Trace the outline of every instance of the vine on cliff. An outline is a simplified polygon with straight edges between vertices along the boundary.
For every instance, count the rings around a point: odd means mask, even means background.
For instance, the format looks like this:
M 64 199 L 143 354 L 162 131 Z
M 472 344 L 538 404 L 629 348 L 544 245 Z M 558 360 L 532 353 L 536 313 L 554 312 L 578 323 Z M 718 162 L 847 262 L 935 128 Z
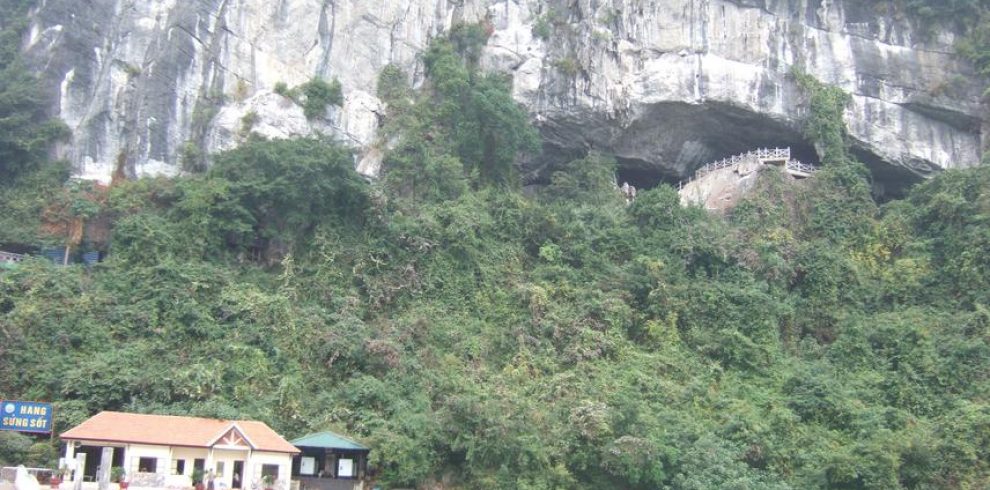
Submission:
M 792 73 L 798 84 L 808 97 L 809 111 L 805 121 L 804 135 L 812 140 L 819 148 L 823 163 L 830 164 L 840 164 L 849 162 L 846 129 L 843 117 L 845 107 L 851 101 L 851 97 L 839 87 L 828 85 L 820 81 L 811 75 L 795 68 Z
M 405 85 L 405 75 L 394 67 L 387 67 L 379 79 L 379 90 L 389 104 L 391 121 L 384 131 L 401 135 L 401 140 L 385 158 L 385 180 L 393 195 L 410 198 L 410 202 L 444 201 L 462 195 L 468 185 L 479 188 L 492 185 L 510 187 L 517 186 L 514 164 L 519 154 L 538 150 L 537 133 L 528 122 L 526 113 L 512 98 L 510 80 L 499 74 L 485 73 L 478 68 L 480 52 L 491 32 L 486 24 L 456 25 L 447 38 L 435 40 L 423 56 L 428 85 L 415 95 Z

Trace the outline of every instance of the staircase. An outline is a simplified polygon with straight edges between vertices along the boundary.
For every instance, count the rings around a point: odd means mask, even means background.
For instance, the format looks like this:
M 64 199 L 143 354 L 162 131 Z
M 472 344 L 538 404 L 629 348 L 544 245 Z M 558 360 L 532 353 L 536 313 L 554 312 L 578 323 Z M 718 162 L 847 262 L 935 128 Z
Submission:
M 791 158 L 791 148 L 761 148 L 707 164 L 697 170 L 693 177 L 679 185 L 682 204 L 699 204 L 709 209 L 717 210 L 731 207 L 742 192 L 746 191 L 753 181 L 749 176 L 770 165 L 780 167 L 782 171 L 796 178 L 806 178 L 811 176 L 818 168 Z

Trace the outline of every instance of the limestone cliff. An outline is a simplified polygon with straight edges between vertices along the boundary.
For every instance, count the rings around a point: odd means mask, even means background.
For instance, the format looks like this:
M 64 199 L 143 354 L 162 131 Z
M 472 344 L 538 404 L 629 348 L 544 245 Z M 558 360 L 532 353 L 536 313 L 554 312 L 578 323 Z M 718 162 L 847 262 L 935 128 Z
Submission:
M 790 74 L 793 66 L 854 95 L 845 117 L 857 153 L 879 176 L 893 181 L 946 168 L 977 165 L 984 123 L 973 69 L 953 55 L 953 34 L 947 31 L 924 39 L 915 33 L 909 20 L 879 17 L 868 1 L 800 0 L 305 0 L 45 0 L 36 12 L 26 47 L 58 95 L 57 112 L 75 132 L 64 152 L 80 175 L 106 180 L 118 165 L 129 176 L 179 172 L 184 153 L 200 147 L 213 151 L 238 144 L 246 114 L 256 114 L 253 131 L 275 137 L 325 132 L 360 149 L 359 171 L 375 175 L 380 165 L 376 132 L 385 111 L 374 93 L 377 74 L 388 63 L 398 64 L 419 84 L 422 70 L 417 55 L 432 38 L 459 22 L 486 21 L 492 28 L 484 64 L 515 75 L 514 96 L 529 109 L 545 140 L 545 156 L 526 165 L 529 171 L 592 148 L 617 155 L 626 179 L 679 179 L 706 162 L 758 147 L 790 146 L 802 161 L 815 162 L 815 151 L 799 132 L 804 100 Z M 314 123 L 306 119 L 301 108 L 273 91 L 276 84 L 298 85 L 316 76 L 342 81 L 345 102 Z

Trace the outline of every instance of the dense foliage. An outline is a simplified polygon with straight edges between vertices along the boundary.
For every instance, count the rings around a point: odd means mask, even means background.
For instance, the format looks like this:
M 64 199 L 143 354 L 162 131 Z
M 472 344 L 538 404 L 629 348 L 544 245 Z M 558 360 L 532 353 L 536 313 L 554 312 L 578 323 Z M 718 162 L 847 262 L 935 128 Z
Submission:
M 275 92 L 294 101 L 302 106 L 306 118 L 310 120 L 325 118 L 329 106 L 343 106 L 343 87 L 339 80 L 335 78 L 330 82 L 318 77 L 314 77 L 307 82 L 291 89 L 283 81 L 275 85 Z M 247 132 L 251 131 L 249 125 Z
M 425 54 L 429 80 L 422 91 L 410 90 L 401 71 L 390 67 L 380 77 L 379 92 L 388 103 L 386 176 L 372 185 L 355 175 L 349 152 L 319 138 L 277 142 L 253 138 L 240 148 L 217 156 L 209 173 L 190 177 L 117 183 L 99 211 L 114 221 L 111 258 L 94 268 L 58 267 L 37 259 L 0 274 L 0 398 L 51 399 L 63 429 L 102 409 L 258 418 L 290 437 L 331 426 L 369 441 L 379 483 L 388 488 L 441 482 L 444 488 L 501 489 L 600 488 L 629 489 L 856 489 L 985 488 L 990 485 L 990 262 L 990 167 L 948 172 L 914 189 L 908 198 L 878 207 L 826 114 L 837 107 L 824 98 L 808 133 L 836 151 L 824 170 L 799 186 L 775 173 L 762 177 L 759 190 L 724 218 L 681 206 L 676 191 L 666 185 L 644 192 L 629 206 L 614 189 L 614 160 L 594 153 L 557 169 L 546 188 L 529 197 L 519 191 L 511 163 L 536 140 L 503 80 L 477 71 L 474 50 L 485 29 L 466 27 Z M 44 461 L 51 451 L 20 436 L 2 436 L 0 459 Z
M 28 0 L 0 0 L 0 201 L 4 204 L 0 219 L 0 243 L 36 241 L 39 237 L 40 217 L 44 199 L 52 195 L 67 176 L 65 166 L 49 163 L 47 158 L 50 145 L 67 134 L 67 130 L 60 121 L 46 117 L 46 102 L 37 79 L 27 68 L 20 52 L 22 33 L 26 27 L 25 14 L 33 2 Z

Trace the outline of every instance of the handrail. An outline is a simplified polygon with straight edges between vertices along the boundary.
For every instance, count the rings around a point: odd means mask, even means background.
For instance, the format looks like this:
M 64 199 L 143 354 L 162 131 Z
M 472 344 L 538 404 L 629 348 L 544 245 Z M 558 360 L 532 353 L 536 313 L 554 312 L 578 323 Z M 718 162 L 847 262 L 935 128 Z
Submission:
M 715 171 L 736 166 L 747 162 L 769 160 L 785 160 L 785 171 L 810 174 L 817 171 L 817 167 L 791 159 L 791 148 L 759 148 L 745 153 L 731 156 L 715 162 L 709 163 L 697 170 L 692 178 L 678 185 L 681 189 L 685 184 L 703 177 Z
M 796 172 L 812 174 L 818 170 L 815 166 L 808 164 L 803 163 L 797 160 L 791 160 L 787 162 L 786 167 L 787 170 Z

